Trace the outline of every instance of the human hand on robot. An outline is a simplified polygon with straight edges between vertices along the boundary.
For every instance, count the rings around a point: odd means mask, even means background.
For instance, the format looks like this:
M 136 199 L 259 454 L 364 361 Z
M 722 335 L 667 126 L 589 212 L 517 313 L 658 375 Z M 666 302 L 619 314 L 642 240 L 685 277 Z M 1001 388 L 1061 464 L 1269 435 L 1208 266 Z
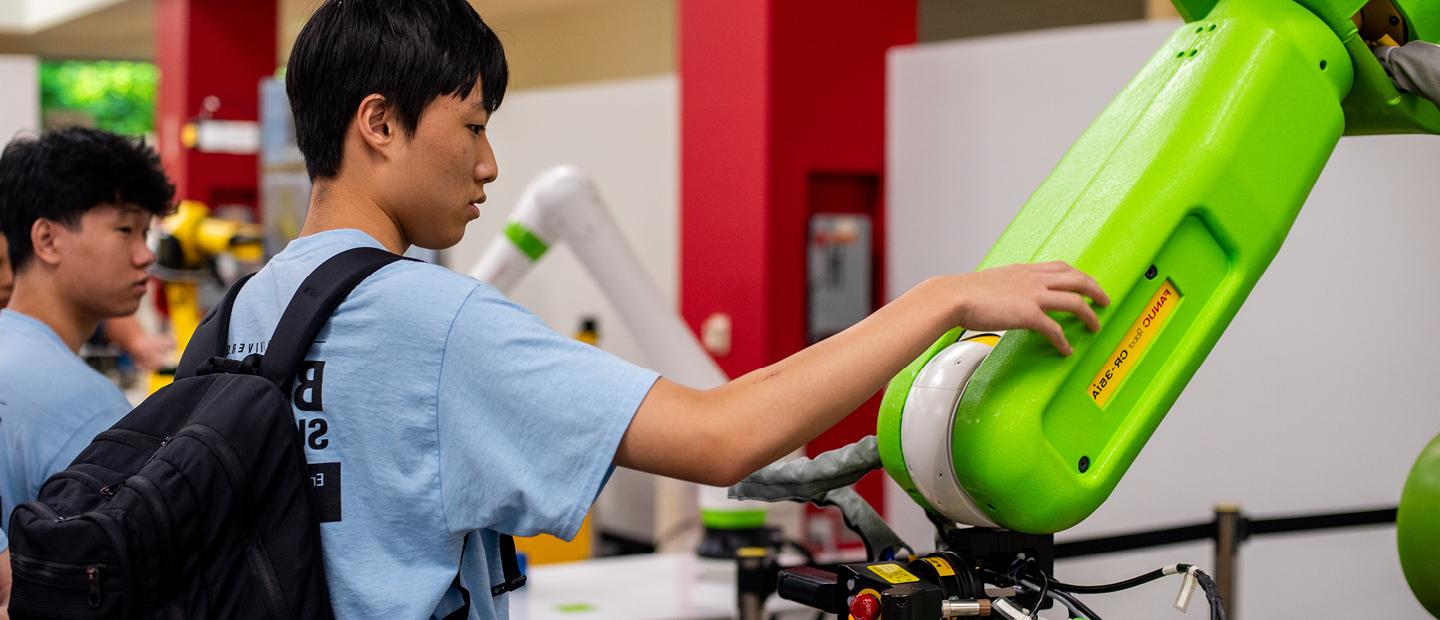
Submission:
M 1102 307 L 1109 305 L 1109 298 L 1092 277 L 1062 261 L 1033 264 L 1014 264 L 966 274 L 941 277 L 961 299 L 956 305 L 961 310 L 954 323 L 972 330 L 997 331 L 1012 329 L 1029 329 L 1044 335 L 1064 355 L 1070 355 L 1072 350 L 1059 323 L 1047 312 L 1062 312 L 1074 314 L 1092 331 L 1098 331 L 1100 326 L 1095 312 L 1085 298 Z

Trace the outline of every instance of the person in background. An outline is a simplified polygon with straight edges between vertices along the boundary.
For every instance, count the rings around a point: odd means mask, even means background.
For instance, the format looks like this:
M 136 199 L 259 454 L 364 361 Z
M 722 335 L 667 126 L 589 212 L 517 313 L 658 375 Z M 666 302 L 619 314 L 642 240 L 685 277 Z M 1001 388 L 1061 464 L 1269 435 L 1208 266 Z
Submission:
M 66 467 L 99 431 L 106 429 L 132 408 L 117 387 L 84 363 L 77 351 L 103 320 L 134 314 L 144 293 L 153 256 L 145 241 L 152 219 L 170 209 L 175 190 L 161 170 L 157 154 L 140 140 L 93 129 L 70 128 L 12 141 L 0 156 L 0 231 L 4 232 L 9 275 L 0 275 L 0 280 L 13 278 L 13 288 L 0 315 L 0 550 L 0 600 L 9 600 L 8 516 L 16 505 L 35 499 L 45 479 Z
M 138 370 L 151 371 L 169 366 L 173 363 L 172 356 L 175 350 L 175 340 L 168 335 L 151 333 L 142 324 L 137 316 L 131 315 L 107 320 L 99 327 L 99 337 L 116 345 L 128 355 Z
M 13 272 L 9 267 L 8 246 L 5 240 L 3 234 L 0 234 L 0 309 L 5 308 L 8 304 L 13 288 Z
M 4 530 L 0 528 L 0 620 L 9 620 L 7 611 L 11 580 L 8 543 Z M 0 234 L 0 310 L 7 306 L 13 287 L 13 273 L 9 266 L 8 247 L 3 234 Z M 4 518 L 7 514 L 7 508 L 0 498 L 0 518 Z

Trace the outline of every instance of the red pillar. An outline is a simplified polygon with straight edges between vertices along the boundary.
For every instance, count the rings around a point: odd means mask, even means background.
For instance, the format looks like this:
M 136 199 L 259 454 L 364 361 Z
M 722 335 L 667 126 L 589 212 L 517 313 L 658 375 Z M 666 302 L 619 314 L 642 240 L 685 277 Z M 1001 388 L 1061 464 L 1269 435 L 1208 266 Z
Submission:
M 873 180 L 869 202 L 856 207 L 872 215 L 875 257 L 873 290 L 876 304 L 883 302 L 884 213 L 883 198 L 886 49 L 916 41 L 916 0 L 686 0 L 680 4 L 681 146 L 681 295 L 683 315 L 695 330 L 715 312 L 732 318 L 732 350 L 717 361 L 732 378 L 779 360 L 807 345 L 806 269 L 809 217 L 819 210 L 851 210 L 825 197 L 848 186 L 823 183 L 825 178 Z M 874 432 L 877 398 L 807 447 L 812 454 L 842 445 Z M 883 509 L 881 478 L 870 475 L 859 489 L 878 509 Z
M 157 128 L 160 154 L 166 170 L 177 187 L 177 199 L 197 199 L 214 208 L 226 205 L 246 205 L 258 216 L 258 156 L 253 154 L 207 153 L 185 146 L 182 140 L 184 126 L 203 116 L 221 120 L 257 122 L 259 109 L 258 82 L 276 70 L 276 0 L 265 0 L 238 2 L 231 0 L 156 0 L 157 63 L 160 71 L 160 91 Z M 219 105 L 212 113 L 205 111 L 206 99 Z

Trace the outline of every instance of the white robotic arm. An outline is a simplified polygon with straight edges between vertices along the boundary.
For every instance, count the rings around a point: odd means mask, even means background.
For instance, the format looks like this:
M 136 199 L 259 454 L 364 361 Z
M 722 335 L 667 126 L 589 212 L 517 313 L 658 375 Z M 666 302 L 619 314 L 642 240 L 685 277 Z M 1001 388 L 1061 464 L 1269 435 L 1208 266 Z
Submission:
M 650 278 L 619 230 L 589 177 L 573 166 L 560 166 L 544 172 L 526 188 L 501 237 L 493 241 L 469 274 L 487 283 L 508 294 L 548 249 L 563 243 L 571 248 L 635 336 L 648 364 L 676 383 L 699 389 L 709 389 L 724 384 L 728 378 L 709 356 Z
M 636 339 L 649 365 L 673 382 L 697 389 L 708 389 L 722 385 L 728 380 L 642 266 L 624 238 L 590 178 L 574 166 L 560 166 L 544 172 L 525 189 L 501 236 L 491 243 L 469 274 L 494 286 L 504 294 L 510 291 L 548 250 L 562 243 L 569 245 Z M 724 488 L 700 486 L 701 518 L 709 528 L 752 529 L 764 526 L 764 504 L 730 500 Z

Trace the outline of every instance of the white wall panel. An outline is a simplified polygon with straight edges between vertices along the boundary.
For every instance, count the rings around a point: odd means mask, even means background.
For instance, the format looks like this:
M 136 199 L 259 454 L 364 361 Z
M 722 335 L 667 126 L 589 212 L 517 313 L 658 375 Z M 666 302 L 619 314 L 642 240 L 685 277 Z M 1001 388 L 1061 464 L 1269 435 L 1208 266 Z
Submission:
M 0 98 L 0 147 L 7 143 L 20 133 L 37 131 L 40 125 L 39 66 L 37 57 L 25 55 L 0 55 L 0 86 L 4 91 L 4 96 Z

